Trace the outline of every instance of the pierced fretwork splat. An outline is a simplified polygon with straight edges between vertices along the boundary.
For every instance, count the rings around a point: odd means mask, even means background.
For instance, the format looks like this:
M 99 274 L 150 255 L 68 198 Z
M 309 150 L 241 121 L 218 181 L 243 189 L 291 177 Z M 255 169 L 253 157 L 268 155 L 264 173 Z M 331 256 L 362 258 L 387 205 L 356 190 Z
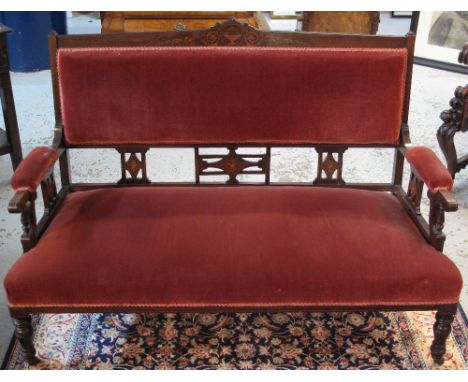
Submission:
M 228 154 L 199 154 L 199 147 L 195 148 L 196 178 L 196 182 L 200 183 L 200 176 L 221 175 L 228 175 L 229 179 L 225 182 L 228 184 L 239 184 L 238 175 L 243 174 L 265 174 L 265 183 L 269 184 L 270 160 L 270 148 L 266 147 L 266 153 L 262 154 L 240 154 L 235 151 L 239 148 L 233 145 L 228 147 Z M 257 167 L 260 169 L 252 169 L 252 167 Z M 217 168 L 220 171 L 212 171 Z
M 121 155 L 121 166 L 122 176 L 118 183 L 119 184 L 142 184 L 151 183 L 147 176 L 146 169 L 146 153 L 148 150 L 148 148 L 120 148 L 116 150 L 118 150 Z
M 314 184 L 343 184 L 345 183 L 342 178 L 343 154 L 347 147 L 333 147 L 315 147 L 318 154 L 318 158 L 317 175 L 316 179 L 314 180 Z

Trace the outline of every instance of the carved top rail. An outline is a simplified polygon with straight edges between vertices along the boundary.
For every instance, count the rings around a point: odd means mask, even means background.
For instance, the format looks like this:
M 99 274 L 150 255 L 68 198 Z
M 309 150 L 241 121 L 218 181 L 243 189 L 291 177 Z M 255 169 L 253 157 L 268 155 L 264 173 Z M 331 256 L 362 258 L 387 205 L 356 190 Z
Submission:
M 57 36 L 57 47 L 98 47 L 137 46 L 270 46 L 321 47 L 325 46 L 348 47 L 404 48 L 408 46 L 408 39 L 404 37 L 382 36 L 354 35 L 328 33 L 268 31 L 258 30 L 245 23 L 239 23 L 234 18 L 223 23 L 219 23 L 209 29 L 185 31 L 172 31 L 136 33 L 120 33 L 101 35 L 89 35 Z M 414 35 L 408 34 L 409 41 L 414 40 Z

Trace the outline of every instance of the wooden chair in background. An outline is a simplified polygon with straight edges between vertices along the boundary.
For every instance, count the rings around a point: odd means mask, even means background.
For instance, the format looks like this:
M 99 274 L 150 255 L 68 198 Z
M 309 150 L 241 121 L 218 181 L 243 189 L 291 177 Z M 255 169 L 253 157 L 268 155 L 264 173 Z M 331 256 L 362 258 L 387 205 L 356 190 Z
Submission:
M 451 108 L 442 112 L 440 117 L 444 123 L 439 128 L 437 132 L 437 138 L 441 149 L 446 159 L 448 169 L 454 179 L 455 174 L 468 165 L 468 154 L 459 158 L 454 144 L 454 135 L 458 132 L 468 132 L 468 83 L 464 86 L 458 86 L 455 91 L 454 96 L 450 102 Z M 459 55 L 458 61 L 463 64 L 468 65 L 468 42 L 462 50 Z

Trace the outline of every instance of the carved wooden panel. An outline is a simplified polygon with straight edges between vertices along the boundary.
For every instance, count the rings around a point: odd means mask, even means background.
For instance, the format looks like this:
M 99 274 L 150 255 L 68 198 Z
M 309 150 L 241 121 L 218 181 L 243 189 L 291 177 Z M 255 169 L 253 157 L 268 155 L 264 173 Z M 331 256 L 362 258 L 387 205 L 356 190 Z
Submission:
M 237 153 L 238 147 L 234 145 L 228 147 L 228 154 L 200 154 L 199 147 L 195 148 L 195 158 L 196 182 L 200 184 L 200 176 L 228 175 L 229 179 L 225 182 L 228 184 L 239 184 L 238 175 L 243 174 L 265 174 L 265 183 L 269 184 L 270 162 L 270 148 L 266 147 L 266 153 L 262 154 L 241 154 Z
M 146 167 L 146 153 L 148 150 L 148 148 L 118 148 L 118 150 L 121 155 L 121 178 L 118 182 L 118 184 L 142 184 L 151 183 L 147 176 Z
M 343 184 L 345 183 L 342 178 L 343 156 L 344 151 L 348 148 L 344 147 L 325 146 L 323 147 L 315 147 L 318 154 L 318 158 L 317 175 L 316 179 L 314 180 L 314 184 Z
M 205 45 L 238 46 L 258 45 L 261 35 L 258 30 L 250 26 L 246 23 L 242 24 L 233 19 L 228 21 L 221 24 L 217 24 L 213 27 L 204 32 L 202 39 L 205 43 Z

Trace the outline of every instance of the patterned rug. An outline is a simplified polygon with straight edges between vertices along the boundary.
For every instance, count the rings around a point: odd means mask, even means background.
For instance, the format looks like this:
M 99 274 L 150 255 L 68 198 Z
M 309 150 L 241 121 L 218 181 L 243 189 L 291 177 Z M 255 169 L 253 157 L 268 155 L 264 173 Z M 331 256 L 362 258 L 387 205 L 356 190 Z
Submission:
M 161 314 L 67 314 L 39 315 L 34 317 L 35 341 L 39 357 L 45 360 L 35 367 L 41 369 L 436 369 L 468 369 L 468 333 L 466 316 L 460 308 L 453 325 L 453 330 L 449 339 L 445 363 L 442 367 L 435 365 L 430 356 L 429 349 L 432 339 L 433 312 L 348 313 L 319 313 Z M 3 364 L 4 369 L 26 369 L 17 342 L 13 339 Z

